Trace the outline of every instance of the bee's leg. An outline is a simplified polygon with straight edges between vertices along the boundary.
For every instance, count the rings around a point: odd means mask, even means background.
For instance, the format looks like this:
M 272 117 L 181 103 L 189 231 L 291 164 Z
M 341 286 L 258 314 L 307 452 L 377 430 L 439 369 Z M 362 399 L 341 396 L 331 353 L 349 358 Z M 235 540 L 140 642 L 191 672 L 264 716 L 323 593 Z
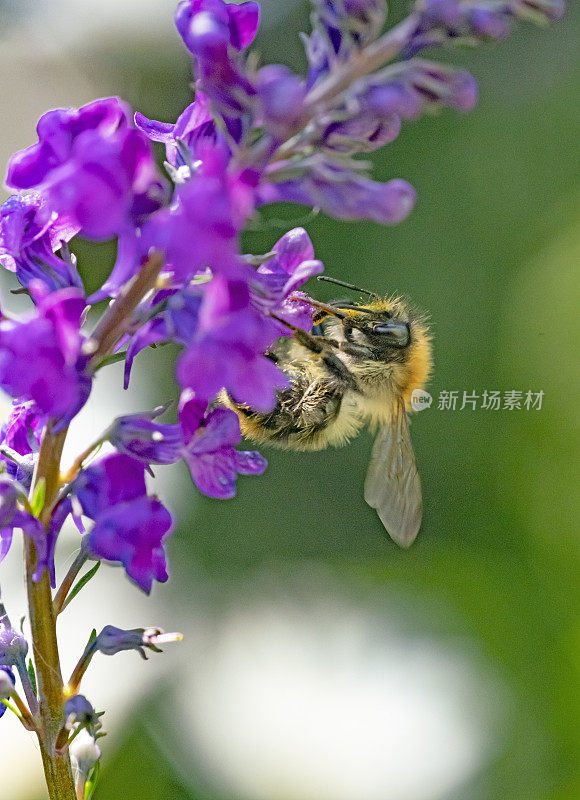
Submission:
M 338 346 L 339 343 L 322 336 L 313 335 L 294 325 L 272 314 L 273 318 L 282 323 L 293 331 L 294 339 L 299 343 L 321 358 L 329 372 L 343 384 L 345 388 L 357 391 L 359 388 L 355 378 L 343 361 L 328 349 L 332 346 Z

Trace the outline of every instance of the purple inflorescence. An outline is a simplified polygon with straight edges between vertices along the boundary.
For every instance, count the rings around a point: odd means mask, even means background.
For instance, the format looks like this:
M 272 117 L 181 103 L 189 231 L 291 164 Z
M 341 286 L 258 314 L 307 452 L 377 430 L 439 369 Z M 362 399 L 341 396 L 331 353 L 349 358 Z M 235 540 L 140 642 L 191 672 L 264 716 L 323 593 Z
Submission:
M 260 9 L 257 2 L 228 3 L 223 0 L 182 0 L 174 21 L 192 62 L 194 95 L 173 123 L 149 119 L 116 97 L 101 98 L 80 108 L 55 108 L 39 118 L 36 143 L 11 157 L 5 182 L 13 193 L 0 208 L 0 264 L 15 277 L 33 305 L 21 316 L 0 313 L 0 386 L 15 402 L 0 438 L 0 562 L 19 528 L 35 543 L 37 581 L 47 568 L 54 586 L 56 574 L 54 556 L 60 530 L 70 515 L 84 537 L 80 556 L 122 564 L 129 578 L 146 592 L 167 578 L 165 546 L 174 524 L 166 507 L 147 490 L 145 475 L 153 466 L 185 461 L 198 490 L 214 498 L 233 498 L 238 475 L 262 474 L 267 463 L 258 452 L 235 450 L 241 438 L 237 414 L 219 405 L 225 389 L 231 400 L 261 412 L 269 412 L 289 382 L 268 351 L 278 338 L 312 328 L 312 307 L 303 285 L 324 269 L 304 228 L 288 230 L 263 257 L 242 252 L 243 232 L 259 219 L 265 205 L 279 202 L 305 205 L 336 218 L 396 225 L 415 208 L 416 190 L 402 177 L 373 181 L 368 163 L 358 157 L 392 143 L 407 123 L 442 107 L 465 113 L 477 103 L 477 84 L 468 72 L 431 60 L 425 49 L 506 38 L 515 20 L 550 21 L 562 17 L 563 0 L 417 0 L 408 18 L 383 35 L 386 18 L 385 0 L 313 0 L 312 30 L 304 39 L 308 68 L 303 76 L 280 64 L 261 65 L 248 51 L 258 32 Z M 125 387 L 138 352 L 166 343 L 177 349 L 176 378 L 182 393 L 176 422 L 159 422 L 160 411 L 119 416 L 95 444 L 64 473 L 53 464 L 49 499 L 43 504 L 46 435 L 61 436 L 85 404 L 99 369 L 112 361 L 125 361 Z M 74 253 L 77 235 L 94 241 L 116 240 L 116 262 L 106 281 L 87 299 Z M 140 632 L 107 628 L 98 639 L 102 652 L 145 646 Z M 106 440 L 115 451 L 87 466 L 88 455 Z M 88 331 L 89 311 L 102 300 L 113 301 Z M 155 163 L 153 141 L 165 146 L 165 178 Z M 10 675 L 3 666 L 3 686 L 10 684 Z

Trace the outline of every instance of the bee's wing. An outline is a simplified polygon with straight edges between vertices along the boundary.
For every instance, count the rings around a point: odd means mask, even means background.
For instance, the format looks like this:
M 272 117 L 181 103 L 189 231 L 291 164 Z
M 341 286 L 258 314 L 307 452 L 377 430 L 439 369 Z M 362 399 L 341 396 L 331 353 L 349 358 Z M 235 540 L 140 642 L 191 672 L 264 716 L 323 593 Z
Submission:
M 366 502 L 377 511 L 380 518 L 391 538 L 400 546 L 407 547 L 414 541 L 420 527 L 422 515 L 422 501 L 420 481 L 416 466 L 404 404 L 401 400 L 391 422 L 380 430 L 374 443 L 371 460 L 366 479 L 364 494 Z

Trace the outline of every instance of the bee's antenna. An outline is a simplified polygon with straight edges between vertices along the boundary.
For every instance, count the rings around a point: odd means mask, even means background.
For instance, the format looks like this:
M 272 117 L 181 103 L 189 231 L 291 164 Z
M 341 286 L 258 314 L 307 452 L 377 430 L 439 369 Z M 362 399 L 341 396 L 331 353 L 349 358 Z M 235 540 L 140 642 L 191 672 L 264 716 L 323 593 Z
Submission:
M 308 297 L 299 297 L 295 295 L 290 295 L 288 299 L 307 304 L 329 315 L 334 316 L 340 319 L 345 319 L 348 315 L 329 305 L 318 302 Z
M 377 294 L 368 290 L 363 289 L 354 285 L 331 277 L 329 276 L 321 275 L 317 277 L 317 280 L 329 282 L 370 296 L 376 299 L 380 299 L 380 296 Z

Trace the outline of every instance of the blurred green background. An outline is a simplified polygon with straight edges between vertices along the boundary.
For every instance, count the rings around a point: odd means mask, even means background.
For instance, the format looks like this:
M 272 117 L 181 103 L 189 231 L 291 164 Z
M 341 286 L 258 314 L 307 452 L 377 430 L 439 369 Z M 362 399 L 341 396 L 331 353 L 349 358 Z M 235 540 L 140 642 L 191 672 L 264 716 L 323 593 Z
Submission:
M 426 516 L 418 540 L 408 552 L 399 551 L 384 535 L 380 522 L 363 501 L 362 488 L 372 440 L 367 433 L 344 449 L 306 455 L 264 450 L 270 465 L 262 479 L 240 479 L 237 499 L 221 503 L 194 495 L 183 472 L 175 477 L 184 494 L 178 529 L 169 547 L 174 577 L 161 591 L 165 605 L 187 618 L 189 603 L 204 609 L 213 643 L 223 634 L 222 616 L 260 601 L 276 604 L 297 590 L 306 616 L 317 587 L 330 604 L 337 595 L 377 616 L 388 603 L 401 637 L 424 636 L 441 648 L 466 654 L 500 691 L 491 693 L 501 721 L 489 724 L 490 752 L 462 783 L 449 789 L 379 794 L 361 788 L 358 798 L 475 798 L 521 800 L 576 800 L 580 795 L 579 657 L 580 651 L 578 508 L 580 285 L 577 275 L 580 257 L 578 4 L 570 3 L 565 21 L 546 30 L 520 25 L 509 41 L 442 57 L 471 70 L 480 82 L 480 103 L 468 116 L 449 111 L 404 126 L 400 138 L 373 158 L 376 178 L 405 177 L 417 188 L 419 200 L 410 220 L 395 228 L 332 221 L 320 214 L 304 223 L 329 274 L 381 293 L 401 293 L 430 315 L 434 338 L 433 406 L 413 418 L 412 434 L 423 485 Z M 255 800 L 203 758 L 204 747 L 173 710 L 179 681 L 168 675 L 166 682 L 136 701 L 122 728 L 106 739 L 104 769 L 95 800 L 122 797 L 167 800 Z M 187 55 L 170 29 L 173 4 L 168 3 L 165 31 L 67 46 L 67 64 L 90 76 L 99 94 L 118 93 L 149 117 L 173 121 L 189 101 Z M 255 44 L 263 59 L 303 68 L 298 31 L 307 27 L 308 4 L 265 2 L 265 27 Z M 463 391 L 480 395 L 486 390 L 544 391 L 542 410 L 459 410 Z M 269 209 L 263 229 L 246 233 L 247 252 L 266 252 L 284 231 L 277 223 L 303 224 L 300 209 Z M 171 359 L 166 352 L 142 357 L 137 369 L 148 372 L 154 401 L 173 394 Z M 89 291 L 101 282 L 113 253 L 80 243 L 76 248 Z M 308 800 L 326 795 L 281 785 L 271 799 Z M 457 411 L 437 410 L 437 397 L 442 390 L 460 392 Z M 337 295 L 333 288 L 315 283 L 309 290 L 322 300 Z M 405 3 L 391 3 L 392 20 L 403 16 Z M 358 795 L 337 792 L 326 800 Z M 195 654 L 186 667 L 196 673 Z

